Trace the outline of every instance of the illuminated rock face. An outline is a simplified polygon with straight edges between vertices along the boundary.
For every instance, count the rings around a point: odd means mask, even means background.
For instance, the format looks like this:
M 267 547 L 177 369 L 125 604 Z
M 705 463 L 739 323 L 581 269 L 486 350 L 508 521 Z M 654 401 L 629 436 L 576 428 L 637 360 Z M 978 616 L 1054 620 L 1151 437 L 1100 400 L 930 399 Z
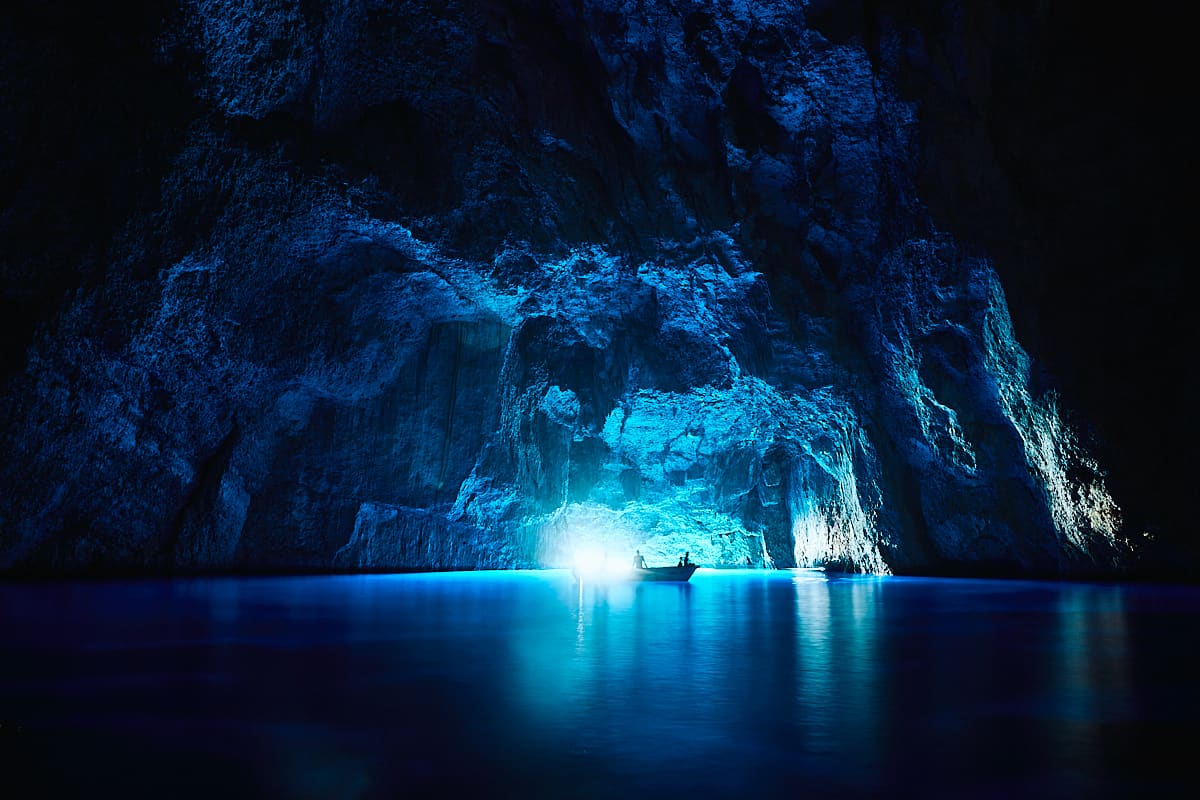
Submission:
M 73 296 L 31 348 L 27 367 L 6 392 L 9 456 L 0 558 L 7 569 L 103 567 L 260 568 L 522 567 L 568 565 L 578 549 L 600 549 L 623 561 L 638 546 L 651 563 L 671 563 L 687 549 L 701 565 L 824 565 L 860 571 L 1074 573 L 1121 565 L 1120 512 L 1049 396 L 1036 393 L 998 279 L 986 258 L 967 255 L 929 220 L 913 183 L 918 108 L 901 101 L 889 82 L 886 34 L 874 61 L 859 42 L 831 43 L 793 3 L 434 3 L 402 13 L 349 2 L 306 13 L 276 4 L 210 1 L 186 4 L 159 42 L 162 59 L 187 61 L 196 114 L 161 183 L 153 210 L 140 212 L 115 236 L 113 278 Z M 115 342 L 100 333 L 112 305 L 129 321 Z

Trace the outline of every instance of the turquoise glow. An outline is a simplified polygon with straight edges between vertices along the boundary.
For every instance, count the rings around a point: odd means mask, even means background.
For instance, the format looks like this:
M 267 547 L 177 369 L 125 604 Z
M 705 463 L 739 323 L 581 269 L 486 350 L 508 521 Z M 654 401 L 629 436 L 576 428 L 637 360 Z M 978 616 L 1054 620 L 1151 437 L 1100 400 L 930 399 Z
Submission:
M 828 578 L 818 570 L 700 570 L 688 584 L 579 583 L 566 570 L 372 576 L 0 585 L 0 743 L 14 756 L 8 780 L 34 779 L 52 797 L 97 791 L 170 797 L 453 796 L 726 798 L 780 796 L 818 785 L 825 796 L 1008 796 L 1062 797 L 1135 796 L 1146 784 L 1172 795 L 1191 783 L 1190 762 L 1179 756 L 1179 732 L 1191 729 L 1200 700 L 1195 680 L 1200 658 L 1177 626 L 1200 612 L 1200 589 L 1040 582 L 937 580 L 878 577 Z

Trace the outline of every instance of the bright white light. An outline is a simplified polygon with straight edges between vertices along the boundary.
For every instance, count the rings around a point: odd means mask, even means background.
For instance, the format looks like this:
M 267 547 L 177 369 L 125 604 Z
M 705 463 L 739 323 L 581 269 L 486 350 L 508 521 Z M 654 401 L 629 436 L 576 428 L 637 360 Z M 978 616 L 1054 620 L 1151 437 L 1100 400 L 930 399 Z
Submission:
M 606 551 L 594 546 L 583 546 L 575 551 L 573 562 L 573 569 L 576 575 L 582 579 L 596 580 L 619 577 L 627 573 L 632 566 L 622 558 L 613 556 Z

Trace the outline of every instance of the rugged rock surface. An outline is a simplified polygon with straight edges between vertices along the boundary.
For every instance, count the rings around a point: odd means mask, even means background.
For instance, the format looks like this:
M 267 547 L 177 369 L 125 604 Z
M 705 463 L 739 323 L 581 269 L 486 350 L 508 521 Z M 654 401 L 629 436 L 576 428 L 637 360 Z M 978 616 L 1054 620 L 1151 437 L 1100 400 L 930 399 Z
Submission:
M 1001 281 L 986 250 L 964 245 L 931 211 L 930 155 L 975 146 L 930 142 L 925 110 L 941 108 L 911 89 L 914 64 L 938 62 L 955 43 L 926 43 L 912 20 L 838 12 L 828 3 L 472 2 L 290 4 L 196 0 L 153 14 L 132 40 L 154 61 L 127 103 L 149 117 L 142 137 L 113 158 L 132 173 L 98 172 L 98 182 L 127 182 L 78 238 L 12 250 L 5 303 L 27 315 L 6 355 L 0 566 L 10 571 L 91 569 L 452 568 L 566 565 L 580 547 L 671 561 L 686 548 L 702 564 L 820 565 L 876 572 L 1055 574 L 1114 573 L 1136 559 L 1103 471 L 1071 427 L 1015 334 Z M 25 218 L 87 205 L 38 193 L 9 203 L 4 233 L 17 241 Z M 15 64 L 31 64 L 40 16 L 11 32 Z M 60 271 L 48 289 L 35 287 L 43 264 Z

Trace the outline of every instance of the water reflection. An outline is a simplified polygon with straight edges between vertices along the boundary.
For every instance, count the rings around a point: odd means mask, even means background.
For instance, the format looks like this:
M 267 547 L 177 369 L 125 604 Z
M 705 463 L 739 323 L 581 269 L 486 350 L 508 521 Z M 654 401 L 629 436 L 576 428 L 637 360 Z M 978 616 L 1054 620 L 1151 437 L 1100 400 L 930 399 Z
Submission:
M 1124 590 L 1120 587 L 1082 586 L 1065 587 L 1057 597 L 1057 637 L 1050 645 L 1054 654 L 1053 671 L 1048 680 L 1043 708 L 1048 722 L 1047 745 L 1075 769 L 1085 772 L 1102 771 L 1104 766 L 1106 727 L 1124 721 L 1137 723 L 1137 710 L 1132 691 L 1134 684 L 1130 671 L 1131 656 L 1126 622 Z
M 0 723 L 20 722 L 28 732 L 16 743 L 0 738 L 32 772 L 58 776 L 60 794 L 98 785 L 136 795 L 441 796 L 461 790 L 496 796 L 772 796 L 815 784 L 825 796 L 871 796 L 898 788 L 925 796 L 1122 796 L 1145 785 L 1166 793 L 1185 783 L 1183 747 L 1200 708 L 1199 661 L 1186 639 L 1200 609 L 1200 590 L 1051 583 L 826 577 L 815 571 L 699 571 L 689 584 L 578 584 L 568 572 L 202 580 L 76 585 L 0 586 L 0 633 L 7 649 L 0 670 Z

